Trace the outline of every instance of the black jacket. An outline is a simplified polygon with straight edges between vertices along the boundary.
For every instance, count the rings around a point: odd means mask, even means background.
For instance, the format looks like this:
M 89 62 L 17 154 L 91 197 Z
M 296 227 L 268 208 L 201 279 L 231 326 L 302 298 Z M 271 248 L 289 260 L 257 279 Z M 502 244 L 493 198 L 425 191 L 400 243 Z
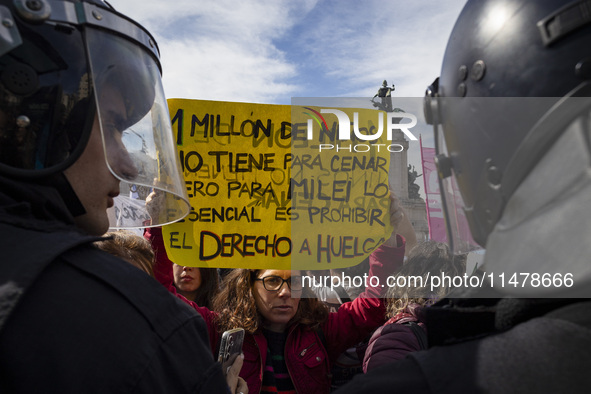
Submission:
M 228 391 L 221 369 L 214 361 L 208 345 L 205 323 L 198 314 L 171 295 L 156 281 L 132 265 L 95 248 L 92 243 L 97 238 L 80 234 L 73 225 L 73 220 L 54 188 L 17 182 L 0 177 L 0 249 L 2 256 L 0 264 L 0 393 L 47 393 L 137 393 L 215 393 Z
M 403 360 L 382 366 L 356 378 L 337 392 L 341 394 L 350 393 L 576 393 L 588 393 L 591 386 L 591 301 L 568 299 L 447 299 L 424 310 L 431 349 L 410 354 Z

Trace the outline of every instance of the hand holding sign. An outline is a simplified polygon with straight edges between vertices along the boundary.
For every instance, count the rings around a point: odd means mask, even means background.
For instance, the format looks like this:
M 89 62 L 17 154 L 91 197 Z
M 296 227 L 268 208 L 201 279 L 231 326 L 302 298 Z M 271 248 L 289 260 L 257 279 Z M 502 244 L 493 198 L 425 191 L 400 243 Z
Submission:
M 164 193 L 157 189 L 153 189 L 147 197 L 145 201 L 146 210 L 150 216 L 152 223 L 162 213 L 164 200 Z
M 404 237 L 406 241 L 405 256 L 416 245 L 417 241 L 415 231 L 410 221 L 401 204 L 399 199 L 393 191 L 390 191 L 390 223 L 393 228 L 390 238 L 385 241 L 384 245 L 392 247 L 397 247 L 396 235 L 398 234 Z

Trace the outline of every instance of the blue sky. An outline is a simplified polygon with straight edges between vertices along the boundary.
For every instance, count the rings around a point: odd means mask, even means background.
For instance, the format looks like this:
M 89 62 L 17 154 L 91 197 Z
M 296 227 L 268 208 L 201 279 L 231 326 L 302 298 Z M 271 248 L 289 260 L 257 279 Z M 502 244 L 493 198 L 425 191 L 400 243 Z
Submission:
M 277 104 L 289 104 L 292 97 L 373 97 L 384 78 L 396 86 L 395 95 L 401 97 L 421 97 L 425 88 L 439 73 L 445 46 L 454 22 L 466 0 L 371 0 L 367 1 L 353 0 L 176 0 L 172 2 L 157 0 L 110 0 L 114 7 L 147 27 L 155 37 L 161 50 L 165 91 L 168 98 L 185 98 Z

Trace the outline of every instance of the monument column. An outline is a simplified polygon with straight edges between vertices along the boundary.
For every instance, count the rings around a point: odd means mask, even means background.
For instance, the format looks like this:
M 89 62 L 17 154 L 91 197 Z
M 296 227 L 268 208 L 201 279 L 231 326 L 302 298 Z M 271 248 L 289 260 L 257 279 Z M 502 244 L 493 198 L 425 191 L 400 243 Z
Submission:
M 409 142 L 405 138 L 401 130 L 394 130 L 393 132 L 391 145 L 397 144 L 403 146 L 404 150 L 401 152 L 392 152 L 390 155 L 389 182 L 392 189 L 401 200 L 409 198 L 408 189 L 408 162 L 407 155 L 409 146 Z

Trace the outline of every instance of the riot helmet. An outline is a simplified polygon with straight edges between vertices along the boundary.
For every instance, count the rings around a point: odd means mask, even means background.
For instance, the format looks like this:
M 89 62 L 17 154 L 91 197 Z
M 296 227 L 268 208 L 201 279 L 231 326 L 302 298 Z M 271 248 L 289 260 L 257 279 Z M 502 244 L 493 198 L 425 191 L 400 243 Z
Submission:
M 0 29 L 0 174 L 33 182 L 45 182 L 55 179 L 78 159 L 86 146 L 96 117 L 100 126 L 106 162 L 113 175 L 120 180 L 121 192 L 110 215 L 111 227 L 140 227 L 148 225 L 161 225 L 181 219 L 188 213 L 189 207 L 177 161 L 169 115 L 161 81 L 161 69 L 157 44 L 148 31 L 101 0 L 72 1 L 64 0 L 1 0 L 0 5 L 1 22 Z M 145 199 L 150 191 L 160 191 L 164 199 L 159 217 L 150 217 L 145 208 Z M 145 190 L 139 201 L 131 201 L 131 194 L 139 188 Z M 123 154 L 130 164 L 124 168 L 116 164 Z
M 462 11 L 452 31 L 445 53 L 440 77 L 427 89 L 424 108 L 426 120 L 434 125 L 437 154 L 436 161 L 439 172 L 442 192 L 447 187 L 444 180 L 452 178 L 461 193 L 461 201 L 473 238 L 483 247 L 501 217 L 507 203 L 521 184 L 575 118 L 589 111 L 591 68 L 591 24 L 588 1 L 565 2 L 560 0 L 469 0 Z M 450 227 L 458 201 L 442 201 L 447 208 L 448 231 L 453 231 Z

